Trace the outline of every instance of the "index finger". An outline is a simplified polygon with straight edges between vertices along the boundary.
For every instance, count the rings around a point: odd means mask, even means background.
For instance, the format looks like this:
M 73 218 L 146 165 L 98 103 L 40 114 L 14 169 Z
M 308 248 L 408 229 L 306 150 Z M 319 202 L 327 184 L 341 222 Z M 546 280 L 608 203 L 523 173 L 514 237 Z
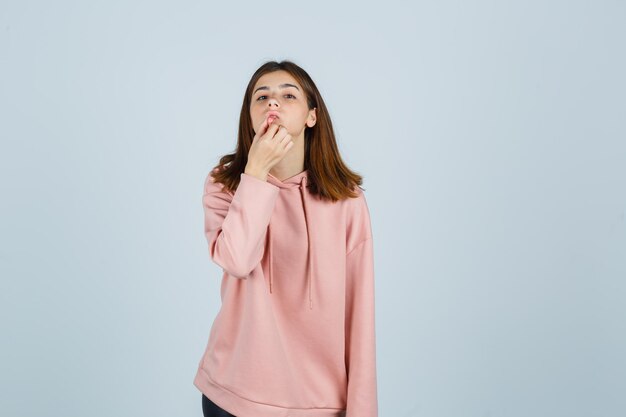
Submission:
M 259 136 L 265 134 L 270 124 L 269 120 L 270 118 L 270 116 L 269 116 L 265 118 L 259 127 L 258 132 L 259 130 Z

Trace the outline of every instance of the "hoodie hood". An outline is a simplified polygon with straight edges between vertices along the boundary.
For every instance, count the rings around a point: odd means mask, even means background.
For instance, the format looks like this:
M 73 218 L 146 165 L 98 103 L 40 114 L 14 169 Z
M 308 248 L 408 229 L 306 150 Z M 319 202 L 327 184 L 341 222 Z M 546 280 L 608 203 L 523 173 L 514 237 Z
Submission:
M 308 211 L 309 202 L 311 195 L 307 188 L 308 174 L 308 169 L 301 172 L 281 181 L 270 173 L 268 173 L 267 180 L 270 183 L 280 188 L 279 192 L 284 192 L 293 189 L 298 189 L 300 193 L 306 226 L 308 242 L 307 267 L 308 292 L 309 306 L 312 310 L 312 289 L 314 273 L 313 272 L 313 265 L 315 260 L 314 255 L 314 249 L 313 244 L 314 240 L 311 236 L 311 231 L 315 229 L 310 226 L 310 217 Z M 270 293 L 273 293 L 272 283 L 273 269 L 272 242 L 271 222 L 268 226 L 269 241 L 268 245 L 269 259 L 269 273 Z

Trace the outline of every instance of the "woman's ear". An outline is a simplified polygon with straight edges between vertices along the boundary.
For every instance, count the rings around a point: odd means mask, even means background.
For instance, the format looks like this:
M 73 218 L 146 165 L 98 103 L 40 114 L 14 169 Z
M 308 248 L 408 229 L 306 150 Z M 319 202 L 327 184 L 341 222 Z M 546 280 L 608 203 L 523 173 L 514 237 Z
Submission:
M 307 122 L 307 126 L 309 127 L 313 127 L 316 123 L 316 108 L 314 108 L 310 111 L 309 116 Z

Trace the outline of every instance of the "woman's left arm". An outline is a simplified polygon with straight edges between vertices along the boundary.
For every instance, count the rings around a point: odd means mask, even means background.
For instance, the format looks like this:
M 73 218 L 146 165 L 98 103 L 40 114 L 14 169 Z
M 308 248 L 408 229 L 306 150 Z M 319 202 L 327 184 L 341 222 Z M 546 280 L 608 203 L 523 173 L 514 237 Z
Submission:
M 355 229 L 360 230 L 361 241 L 350 248 L 346 258 L 346 309 L 345 313 L 346 327 L 346 349 L 345 356 L 348 379 L 346 417 L 378 417 L 376 357 L 375 317 L 375 295 L 373 241 L 371 232 L 369 214 L 364 200 Z

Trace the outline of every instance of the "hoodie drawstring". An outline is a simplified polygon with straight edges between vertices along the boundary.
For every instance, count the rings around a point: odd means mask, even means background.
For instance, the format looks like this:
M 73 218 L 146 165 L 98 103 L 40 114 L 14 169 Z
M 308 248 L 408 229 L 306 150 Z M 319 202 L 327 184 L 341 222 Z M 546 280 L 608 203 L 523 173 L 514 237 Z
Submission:
M 272 254 L 272 238 L 271 234 L 270 225 L 268 225 L 269 242 L 268 247 L 269 245 L 269 275 L 270 293 L 272 293 L 272 280 L 273 272 L 272 267 L 273 263 Z
M 308 249 L 307 260 L 308 266 L 307 271 L 308 275 L 309 299 L 309 304 L 311 310 L 312 308 L 312 284 L 313 272 L 312 272 L 314 260 L 312 258 L 313 254 L 312 247 L 312 238 L 311 240 L 309 225 L 307 209 L 307 200 L 308 192 L 306 188 L 306 175 L 301 178 L 300 188 L 299 186 L 301 196 L 303 203 L 304 213 L 307 233 L 308 243 Z
M 307 201 L 310 197 L 307 187 L 307 176 L 306 174 L 301 177 L 299 184 L 286 182 L 286 183 L 278 182 L 278 180 L 270 182 L 282 188 L 290 188 L 298 185 L 303 205 L 308 242 L 307 267 L 308 294 L 309 298 L 309 308 L 312 309 L 312 295 L 313 265 L 315 260 L 313 257 L 313 240 L 311 236 L 311 229 L 309 226 L 309 220 L 308 205 Z M 268 244 L 269 258 L 269 279 L 270 293 L 273 293 L 273 273 L 272 236 L 270 224 L 268 227 L 269 240 Z

